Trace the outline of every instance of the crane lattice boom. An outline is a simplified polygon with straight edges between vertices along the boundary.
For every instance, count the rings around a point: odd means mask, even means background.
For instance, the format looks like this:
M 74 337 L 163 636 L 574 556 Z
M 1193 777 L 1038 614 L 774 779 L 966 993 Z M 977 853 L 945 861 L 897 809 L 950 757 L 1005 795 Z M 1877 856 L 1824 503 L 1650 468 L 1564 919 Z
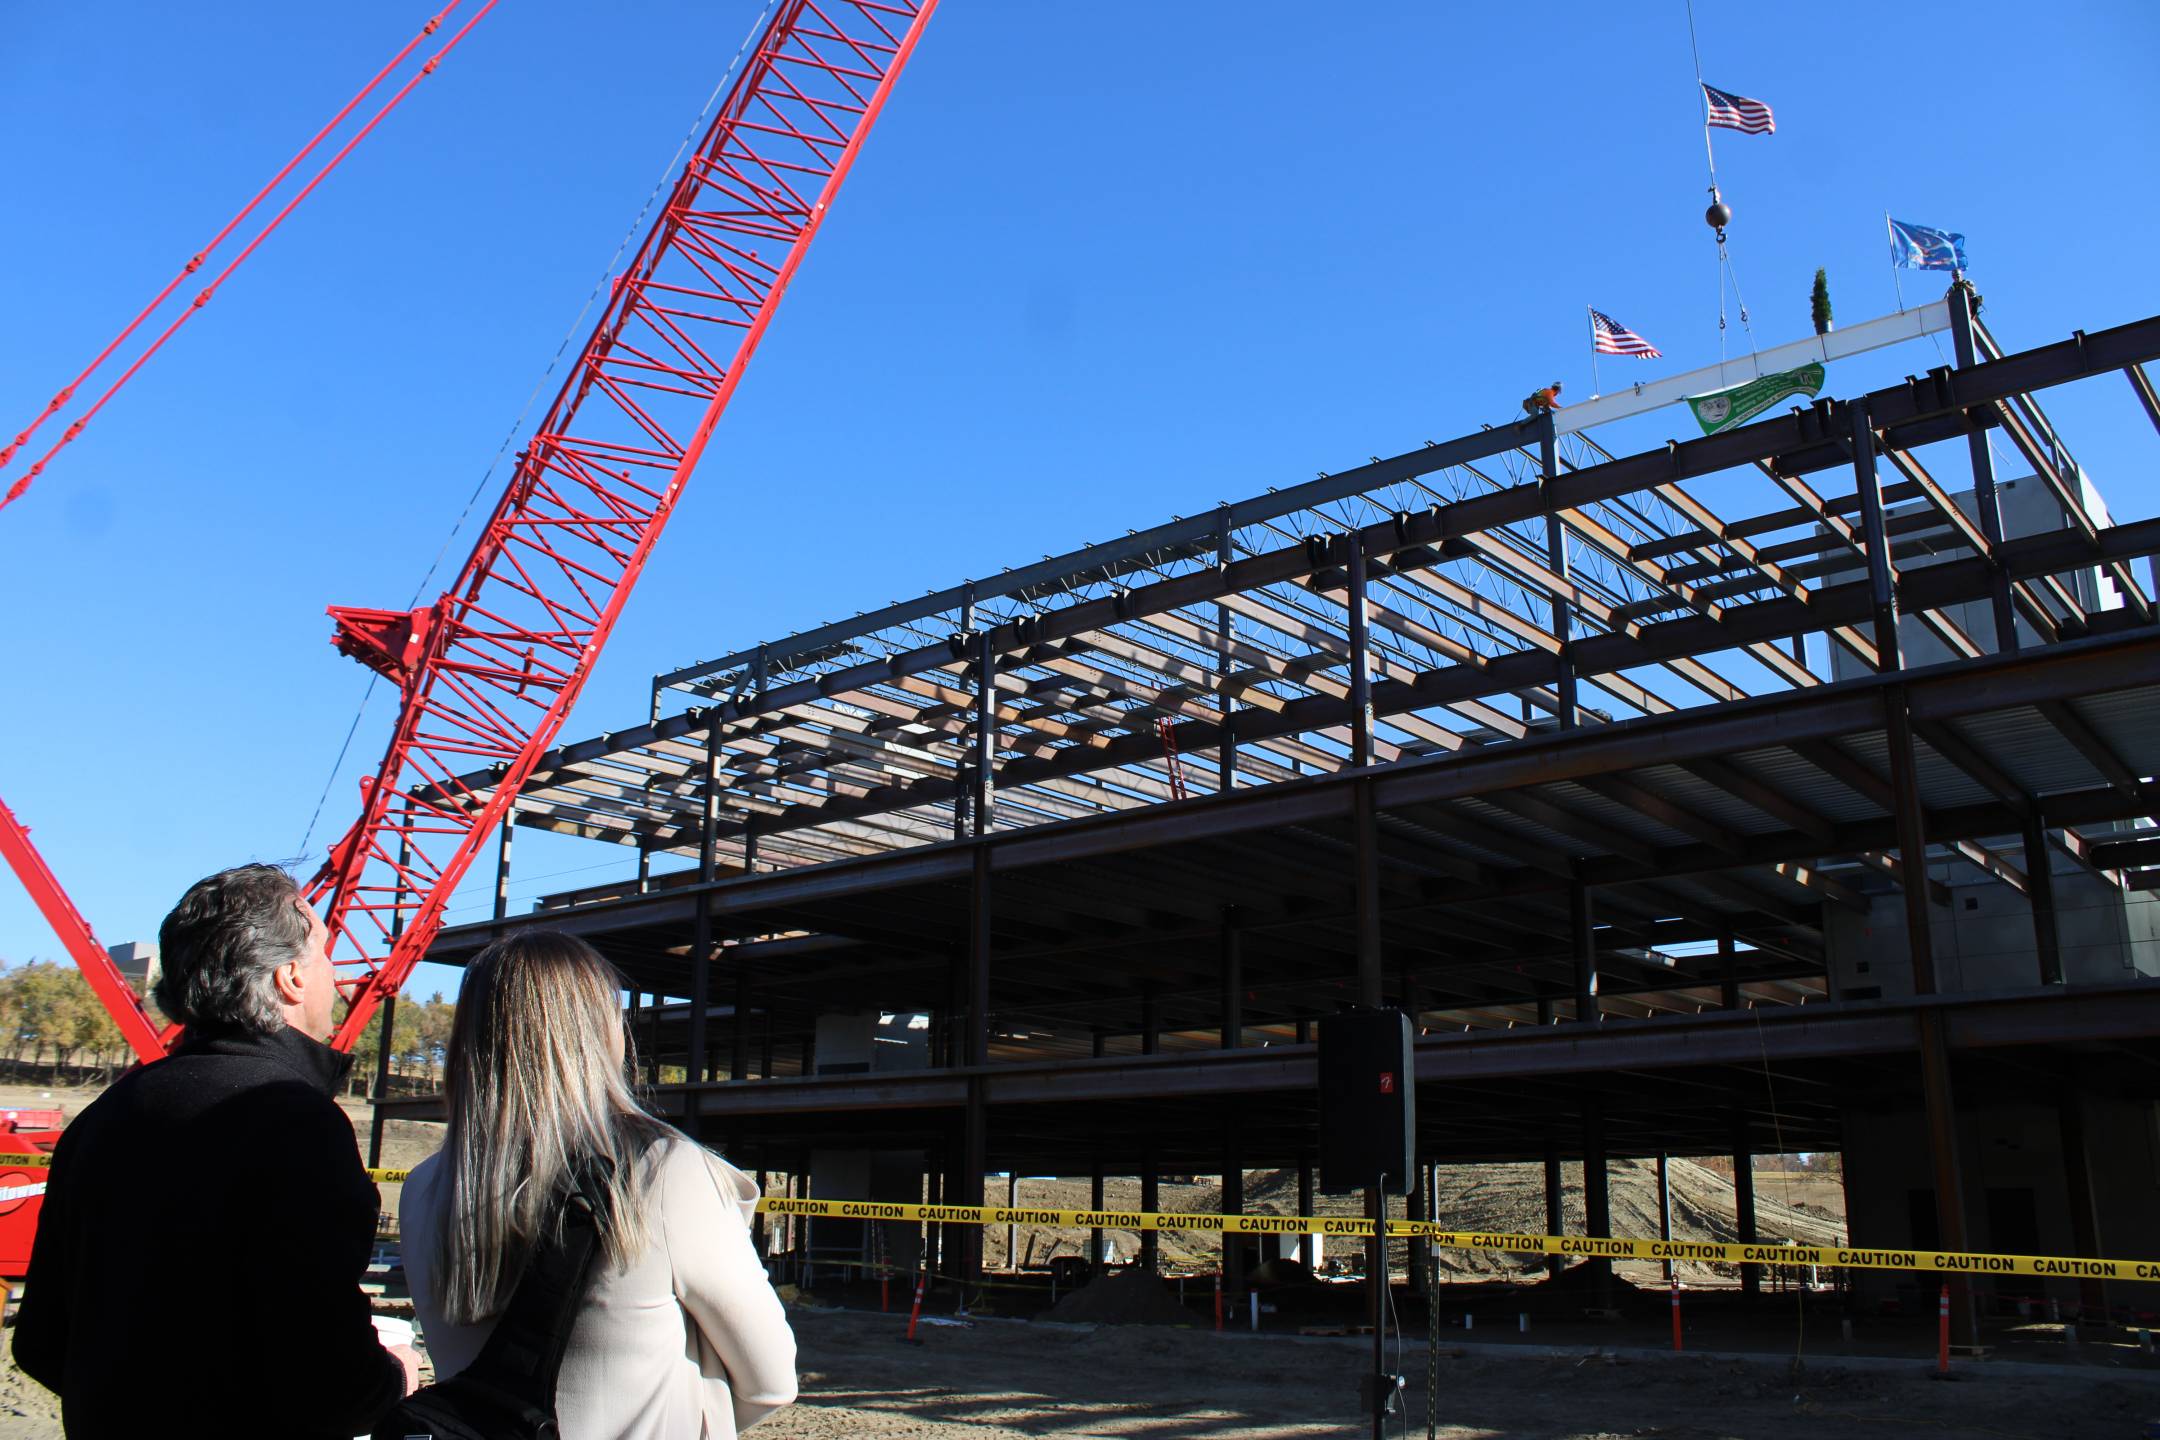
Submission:
M 437 932 L 445 903 L 564 721 L 783 294 L 934 8 L 937 0 L 782 0 L 609 301 L 582 354 L 537 430 L 455 584 L 433 603 L 408 613 L 333 607 L 337 646 L 399 684 L 404 704 L 378 773 L 363 784 L 363 812 L 310 885 L 309 900 L 323 904 L 334 960 L 352 1003 L 333 1043 L 349 1049 L 381 999 L 402 984 Z M 479 789 L 460 778 L 480 768 L 497 777 Z

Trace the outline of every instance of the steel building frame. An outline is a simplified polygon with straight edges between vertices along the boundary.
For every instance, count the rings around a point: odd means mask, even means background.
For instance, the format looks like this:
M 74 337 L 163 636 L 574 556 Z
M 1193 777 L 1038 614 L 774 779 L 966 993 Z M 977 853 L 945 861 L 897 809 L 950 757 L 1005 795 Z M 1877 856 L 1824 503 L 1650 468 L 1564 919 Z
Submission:
M 534 916 L 511 915 L 506 827 L 492 920 L 444 931 L 431 956 L 454 963 L 509 925 L 542 922 L 590 936 L 652 1000 L 638 1014 L 649 1062 L 686 1068 L 659 1103 L 760 1157 L 790 1166 L 810 1144 L 919 1143 L 938 1156 L 948 1199 L 979 1198 L 987 1168 L 1177 1170 L 1293 1163 L 1311 1147 L 1309 1020 L 1347 1003 L 1403 1002 L 1420 1019 L 1420 1085 L 1451 1102 L 1421 1132 L 1428 1158 L 1835 1148 L 1838 1110 L 1853 1094 L 1905 1089 L 1926 1113 L 1943 1194 L 1956 1195 L 1950 1053 L 1970 1094 L 2014 1086 L 2037 1048 L 2135 1053 L 2119 1083 L 2150 1088 L 2159 990 L 2139 983 L 2106 998 L 2064 989 L 2051 850 L 2121 890 L 2153 887 L 2157 842 L 2125 831 L 2160 814 L 2160 625 L 2132 565 L 2160 551 L 2160 520 L 2115 525 L 2086 509 L 2084 475 L 2033 396 L 2049 387 L 2121 370 L 2159 427 L 2143 365 L 2160 355 L 2160 316 L 2012 355 L 1993 344 L 1961 282 L 1947 298 L 1960 365 L 1697 440 L 1617 457 L 1548 417 L 1466 436 L 657 677 L 646 721 L 543 754 L 517 799 L 517 824 L 635 846 L 637 879 L 546 898 Z M 1945 995 L 1926 939 L 1947 887 L 1982 879 L 2017 890 L 2034 918 L 2029 992 Z M 909 1076 L 815 1076 L 814 1017 L 836 1006 L 933 1013 L 936 1069 Z M 1914 996 L 1839 995 L 1824 956 L 1828 917 L 1902 895 Z M 2007 442 L 2062 513 L 2061 529 L 2005 539 L 1991 434 Z M 1695 492 L 1746 485 L 1773 503 L 1729 520 Z M 1913 669 L 1905 652 L 1924 636 L 1954 658 Z M 1970 472 L 1966 505 L 1935 474 L 1960 463 Z M 463 803 L 486 803 L 486 773 L 460 777 Z M 1828 679 L 1833 648 L 1861 678 Z

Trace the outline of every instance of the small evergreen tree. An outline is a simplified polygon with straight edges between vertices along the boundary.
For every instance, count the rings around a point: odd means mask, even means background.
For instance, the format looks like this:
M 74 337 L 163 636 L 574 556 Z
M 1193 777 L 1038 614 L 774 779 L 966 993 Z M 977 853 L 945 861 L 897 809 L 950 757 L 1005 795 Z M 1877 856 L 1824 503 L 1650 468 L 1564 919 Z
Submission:
M 1833 329 L 1832 308 L 1825 269 L 1819 267 L 1815 274 L 1811 299 L 1812 316 L 1815 333 L 1821 335 L 1830 333 Z

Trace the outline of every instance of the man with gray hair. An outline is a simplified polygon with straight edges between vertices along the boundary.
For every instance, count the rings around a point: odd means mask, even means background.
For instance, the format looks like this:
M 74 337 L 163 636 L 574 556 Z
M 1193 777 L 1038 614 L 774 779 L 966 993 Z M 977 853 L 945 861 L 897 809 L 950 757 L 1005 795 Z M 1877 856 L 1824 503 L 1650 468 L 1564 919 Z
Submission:
M 117 1440 L 176 1433 L 348 1440 L 363 1433 L 417 1383 L 417 1355 L 378 1344 L 360 1284 L 373 1244 L 378 1197 L 360 1162 L 352 1127 L 333 1100 L 351 1060 L 328 1047 L 338 998 L 323 925 L 282 869 L 248 864 L 194 884 L 162 924 L 158 1005 L 187 1028 L 172 1055 L 129 1072 L 65 1129 L 53 1160 L 13 1350 L 21 1369 L 61 1395 L 69 1440 Z

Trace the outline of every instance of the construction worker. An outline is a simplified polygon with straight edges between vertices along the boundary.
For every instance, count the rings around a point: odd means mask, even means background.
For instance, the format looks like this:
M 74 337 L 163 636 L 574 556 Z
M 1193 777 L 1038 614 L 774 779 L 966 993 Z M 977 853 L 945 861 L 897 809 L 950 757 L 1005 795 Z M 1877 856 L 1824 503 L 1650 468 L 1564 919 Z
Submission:
M 1551 412 L 1557 407 L 1557 400 L 1563 385 L 1556 380 L 1547 387 L 1534 391 L 1522 401 L 1522 409 L 1528 417 L 1534 419 Z

